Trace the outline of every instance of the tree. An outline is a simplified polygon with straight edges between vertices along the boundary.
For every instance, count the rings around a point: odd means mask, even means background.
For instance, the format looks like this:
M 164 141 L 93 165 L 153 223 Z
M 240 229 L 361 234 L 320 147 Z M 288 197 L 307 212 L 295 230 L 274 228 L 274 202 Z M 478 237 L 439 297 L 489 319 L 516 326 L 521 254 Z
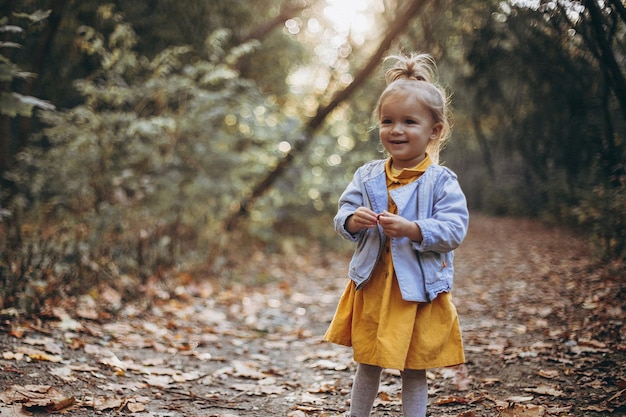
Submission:
M 598 31 L 596 10 L 566 8 L 563 3 L 546 3 L 538 9 L 504 6 L 469 39 L 467 58 L 471 71 L 465 79 L 473 107 L 481 110 L 482 114 L 476 124 L 482 148 L 497 161 L 491 168 L 497 178 L 509 178 L 507 182 L 497 180 L 490 184 L 490 191 L 482 206 L 500 207 L 505 212 L 518 212 L 585 226 L 600 243 L 606 256 L 623 257 L 624 245 L 618 234 L 623 233 L 626 214 L 619 204 L 624 198 L 624 160 L 626 153 L 620 133 L 626 125 L 621 113 L 620 96 L 622 74 L 614 68 L 610 44 L 619 45 L 621 41 L 609 32 Z M 610 16 L 613 23 L 618 15 L 606 2 L 605 16 Z M 603 22 L 606 30 L 613 25 Z
M 275 168 L 256 184 L 249 196 L 244 197 L 236 207 L 235 211 L 226 219 L 225 228 L 229 232 L 236 227 L 238 220 L 247 216 L 249 206 L 269 189 L 278 177 L 280 177 L 294 160 L 294 156 L 305 150 L 312 140 L 316 131 L 320 128 L 327 116 L 342 102 L 348 99 L 353 92 L 364 82 L 379 65 L 385 53 L 389 48 L 394 40 L 405 30 L 409 23 L 424 7 L 429 2 L 426 0 L 421 1 L 408 1 L 404 7 L 400 9 L 395 20 L 388 28 L 376 51 L 347 87 L 336 93 L 332 100 L 327 105 L 319 107 L 314 117 L 308 121 L 301 138 L 297 140 Z
M 18 116 L 30 118 L 34 108 L 49 109 L 55 108 L 49 102 L 24 94 L 14 91 L 14 84 L 16 80 L 29 80 L 35 78 L 35 74 L 23 70 L 4 54 L 0 54 L 0 180 L 3 174 L 11 165 L 12 146 L 10 120 Z M 20 26 L 9 24 L 7 17 L 1 17 L 0 22 L 0 33 L 8 37 L 23 33 L 24 29 Z M 32 14 L 16 14 L 17 18 L 25 19 L 31 22 L 39 22 L 46 19 L 50 13 L 39 11 Z M 0 50 L 18 49 L 21 45 L 15 42 L 5 40 L 0 43 Z

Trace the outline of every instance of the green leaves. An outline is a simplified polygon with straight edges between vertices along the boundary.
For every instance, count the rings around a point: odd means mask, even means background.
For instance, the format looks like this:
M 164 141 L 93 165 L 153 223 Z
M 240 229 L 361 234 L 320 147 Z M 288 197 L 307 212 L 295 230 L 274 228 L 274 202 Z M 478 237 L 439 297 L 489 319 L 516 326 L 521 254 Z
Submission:
M 0 92 L 0 115 L 11 117 L 21 116 L 26 117 L 31 117 L 33 108 L 47 109 L 48 110 L 54 109 L 53 105 L 47 101 L 30 96 L 22 95 L 16 92 L 3 92 Z M 35 74 L 24 71 L 17 65 L 13 63 L 10 59 L 0 53 L 0 82 L 9 84 L 18 79 L 26 79 L 34 77 Z M 24 31 L 20 26 L 12 25 L 7 25 L 7 18 L 0 18 L 0 33 L 15 34 L 20 34 Z M 39 21 L 47 16 L 45 12 L 38 11 L 31 15 L 25 14 L 18 14 L 18 17 L 29 18 L 34 21 Z M 22 47 L 19 43 L 7 41 L 0 42 L 0 50 L 6 48 L 16 49 Z
M 6 93 L 2 92 L 0 95 L 0 114 L 6 115 L 10 117 L 20 116 L 27 117 L 31 117 L 33 108 L 35 107 L 47 110 L 52 110 L 56 107 L 47 101 L 38 99 L 31 96 L 26 96 L 16 93 Z
M 279 145 L 299 124 L 288 120 L 261 94 L 253 82 L 239 77 L 236 65 L 239 59 L 254 50 L 255 41 L 231 49 L 225 45 L 228 33 L 220 31 L 206 43 L 215 49 L 192 63 L 184 63 L 183 57 L 192 51 L 186 46 L 167 48 L 152 59 L 139 55 L 133 50 L 135 35 L 124 22 L 118 24 L 107 39 L 91 28 L 82 28 L 80 39 L 83 50 L 99 60 L 101 66 L 92 77 L 76 82 L 76 87 L 84 99 L 83 104 L 59 112 L 28 97 L 21 97 L 24 103 L 45 107 L 40 119 L 46 124 L 40 136 L 49 146 L 44 152 L 37 139 L 19 155 L 21 163 L 11 175 L 23 198 L 13 200 L 27 202 L 22 219 L 33 230 L 43 230 L 53 225 L 55 232 L 44 236 L 30 235 L 28 239 L 47 241 L 45 252 L 37 253 L 36 259 L 46 259 L 52 270 L 42 270 L 30 265 L 12 274 L 16 281 L 28 270 L 44 282 L 56 277 L 83 288 L 102 279 L 102 269 L 144 278 L 159 269 L 205 261 L 204 254 L 221 246 L 222 221 L 232 204 L 248 193 L 256 178 L 270 168 L 280 156 Z M 274 217 L 269 215 L 256 220 L 270 228 Z

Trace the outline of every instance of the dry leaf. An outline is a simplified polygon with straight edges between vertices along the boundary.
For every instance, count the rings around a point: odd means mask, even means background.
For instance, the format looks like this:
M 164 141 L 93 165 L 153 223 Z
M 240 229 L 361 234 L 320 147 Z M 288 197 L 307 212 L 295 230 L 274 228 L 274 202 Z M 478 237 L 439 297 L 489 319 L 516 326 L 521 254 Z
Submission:
M 70 366 L 65 366 L 61 367 L 50 369 L 49 373 L 58 377 L 67 382 L 71 382 L 76 380 L 78 378 L 71 376 L 72 370 Z
M 303 393 L 300 399 L 300 403 L 311 404 L 320 405 L 324 403 L 324 401 L 322 398 L 312 395 L 308 393 Z
M 503 409 L 499 409 L 500 417 L 541 417 L 545 416 L 546 411 L 543 406 L 528 404 L 529 405 L 515 404 L 514 405 L 507 407 Z
M 146 408 L 144 404 L 139 403 L 129 402 L 127 405 L 128 410 L 134 413 L 137 412 L 141 412 L 145 411 Z
M 522 402 L 526 402 L 530 401 L 535 397 L 531 396 L 511 396 L 506 399 L 506 401 L 513 403 Z
M 337 371 L 341 371 L 347 369 L 347 365 L 342 363 L 335 362 L 328 360 L 319 360 L 307 366 L 310 368 L 316 368 L 333 370 Z
M 171 384 L 174 380 L 168 375 L 146 375 L 148 376 L 144 376 L 144 380 L 148 385 L 162 388 L 167 386 Z
M 102 411 L 110 409 L 114 409 L 118 410 L 122 409 L 126 402 L 126 400 L 122 398 L 114 397 L 105 397 L 99 396 L 83 403 L 84 406 L 90 407 L 98 411 Z
M 248 378 L 253 379 L 263 379 L 267 376 L 261 372 L 257 370 L 258 367 L 256 363 L 252 362 L 247 362 L 235 360 L 231 362 L 233 366 L 235 376 Z
M 62 357 L 54 355 L 47 354 L 46 352 L 36 349 L 29 348 L 29 347 L 22 346 L 18 348 L 18 352 L 22 353 L 26 355 L 30 358 L 34 360 L 50 361 L 51 362 L 58 363 L 62 361 Z
M 525 388 L 524 391 L 529 392 L 530 392 L 541 395 L 548 395 L 557 397 L 563 395 L 563 391 L 559 390 L 554 387 L 548 385 L 542 384 L 541 384 L 536 387 L 530 388 Z
M 461 404 L 466 404 L 470 402 L 469 398 L 464 397 L 452 396 L 450 397 L 445 397 L 437 399 L 433 402 L 433 404 L 440 405 Z
M 12 360 L 21 361 L 24 357 L 25 356 L 24 353 L 20 352 L 10 352 L 6 351 L 8 352 L 3 352 L 2 357 L 3 355 L 3 359 L 8 360 Z
M 58 411 L 68 407 L 75 403 L 75 397 L 65 395 L 60 391 L 50 386 L 42 385 L 24 385 L 26 386 L 13 385 L 0 394 L 0 400 L 7 404 L 14 404 L 18 403 L 27 408 L 44 408 L 50 411 Z
M 537 375 L 538 375 L 544 378 L 551 379 L 558 377 L 560 373 L 559 372 L 558 370 L 545 370 L 541 369 L 537 371 Z

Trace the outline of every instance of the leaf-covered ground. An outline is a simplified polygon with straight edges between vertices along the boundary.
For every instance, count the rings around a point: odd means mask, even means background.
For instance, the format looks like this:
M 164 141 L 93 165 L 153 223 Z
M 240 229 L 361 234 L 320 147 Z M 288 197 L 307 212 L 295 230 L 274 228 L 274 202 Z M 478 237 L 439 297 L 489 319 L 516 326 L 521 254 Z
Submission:
M 142 289 L 152 302 L 120 305 L 118 293 L 105 288 L 89 297 L 52 308 L 44 317 L 27 319 L 5 309 L 0 315 L 0 417 L 36 414 L 171 416 L 340 416 L 347 410 L 354 367 L 349 349 L 321 341 L 346 281 L 347 253 L 326 253 L 314 248 L 309 252 L 280 257 L 258 254 L 247 259 L 238 283 L 181 274 L 176 286 L 150 283 Z M 593 265 L 586 242 L 563 230 L 551 229 L 532 221 L 473 216 L 467 240 L 457 252 L 455 300 L 460 314 L 468 362 L 464 367 L 429 370 L 429 415 L 434 417 L 509 416 L 626 416 L 626 332 L 624 328 L 626 280 L 618 267 Z M 384 372 L 374 416 L 400 416 L 400 384 L 397 372 Z M 118 317 L 106 313 L 117 308 Z

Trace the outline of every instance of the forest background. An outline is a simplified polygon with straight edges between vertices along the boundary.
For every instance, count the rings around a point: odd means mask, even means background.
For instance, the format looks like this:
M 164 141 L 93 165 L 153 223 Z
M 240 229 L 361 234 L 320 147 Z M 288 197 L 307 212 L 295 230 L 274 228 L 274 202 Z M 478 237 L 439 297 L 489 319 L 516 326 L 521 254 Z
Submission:
M 441 83 L 451 94 L 454 117 L 453 136 L 441 159 L 458 174 L 472 211 L 501 215 L 531 217 L 573 228 L 589 240 L 589 255 L 603 262 L 622 262 L 626 256 L 626 38 L 626 10 L 621 0 L 546 1 L 258 0 L 171 1 L 7 0 L 0 7 L 0 308 L 16 307 L 34 313 L 57 299 L 111 286 L 128 298 L 136 297 L 139 283 L 195 272 L 225 280 L 264 279 L 236 276 L 233 266 L 246 261 L 254 251 L 292 253 L 317 244 L 329 250 L 345 250 L 331 229 L 338 197 L 358 165 L 382 155 L 371 113 L 383 85 L 383 57 L 405 51 L 428 51 L 438 62 Z

